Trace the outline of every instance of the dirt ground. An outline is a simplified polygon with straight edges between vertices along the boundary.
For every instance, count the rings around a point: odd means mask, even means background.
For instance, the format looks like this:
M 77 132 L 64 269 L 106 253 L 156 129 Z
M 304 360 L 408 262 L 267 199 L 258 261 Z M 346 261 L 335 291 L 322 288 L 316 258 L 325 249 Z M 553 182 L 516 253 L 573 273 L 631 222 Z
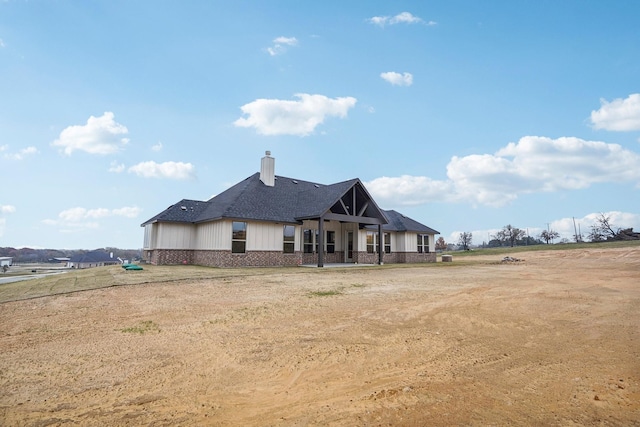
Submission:
M 471 265 L 455 264 L 430 266 L 317 269 L 286 269 L 262 275 L 116 287 L 0 304 L 0 424 L 8 426 L 138 426 L 433 426 L 470 425 L 621 426 L 640 425 L 640 247 L 610 249 L 532 252 L 522 255 L 524 262 L 501 263 L 502 256 Z

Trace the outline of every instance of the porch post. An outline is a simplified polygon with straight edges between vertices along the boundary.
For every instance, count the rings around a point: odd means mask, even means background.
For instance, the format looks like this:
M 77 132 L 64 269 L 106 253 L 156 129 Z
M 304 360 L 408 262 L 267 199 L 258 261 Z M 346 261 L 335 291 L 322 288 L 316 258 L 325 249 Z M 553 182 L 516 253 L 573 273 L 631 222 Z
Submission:
M 383 264 L 384 243 L 382 239 L 383 238 L 382 229 L 382 224 L 378 224 L 378 264 L 381 265 Z
M 323 225 L 324 221 L 324 217 L 320 215 L 318 226 L 318 242 L 317 240 L 318 247 L 318 251 L 317 255 L 318 261 L 318 267 L 324 267 L 324 230 Z

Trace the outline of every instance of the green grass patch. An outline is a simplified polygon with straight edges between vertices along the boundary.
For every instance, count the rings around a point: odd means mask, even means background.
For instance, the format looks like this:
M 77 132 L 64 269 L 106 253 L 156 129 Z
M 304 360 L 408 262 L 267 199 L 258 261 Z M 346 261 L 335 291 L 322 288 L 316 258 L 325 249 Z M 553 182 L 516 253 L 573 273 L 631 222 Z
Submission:
M 121 332 L 126 333 L 131 333 L 144 334 L 150 332 L 154 332 L 158 333 L 161 331 L 158 325 L 150 320 L 146 320 L 148 321 L 143 321 L 139 323 L 139 324 L 135 326 L 122 329 Z

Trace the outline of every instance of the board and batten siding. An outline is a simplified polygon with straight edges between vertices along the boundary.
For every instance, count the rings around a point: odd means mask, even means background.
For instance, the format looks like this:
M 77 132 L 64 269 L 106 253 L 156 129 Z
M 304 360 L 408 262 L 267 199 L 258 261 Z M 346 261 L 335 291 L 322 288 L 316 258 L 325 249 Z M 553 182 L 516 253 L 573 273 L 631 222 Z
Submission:
M 153 223 L 145 224 L 144 231 L 144 240 L 143 249 L 155 249 L 156 243 L 157 230 Z
M 283 251 L 283 224 L 248 222 L 247 225 L 247 238 L 246 247 L 247 251 Z
M 196 241 L 196 226 L 191 224 L 165 223 L 154 223 L 155 235 L 155 244 L 154 249 L 193 249 Z
M 246 247 L 246 251 L 283 251 L 284 229 L 284 225 L 280 223 L 257 222 L 243 221 L 247 223 Z M 203 224 L 199 224 L 197 232 L 197 242 L 196 249 L 201 250 L 231 250 L 233 223 L 235 221 L 227 220 L 223 220 Z M 295 243 L 295 249 L 300 250 L 300 240 L 296 238 Z M 296 226 L 296 236 L 298 236 L 298 232 L 299 226 Z
M 232 228 L 232 221 L 223 221 L 221 220 L 199 224 L 197 228 L 197 239 L 195 249 L 200 250 L 231 250 Z
M 400 234 L 398 236 L 399 241 L 403 242 L 397 246 L 399 246 L 398 252 L 417 252 L 417 238 L 418 234 L 427 234 L 428 238 L 429 246 L 429 252 L 435 252 L 435 236 L 432 234 L 412 232 L 407 232 L 403 233 L 404 237 Z M 404 245 L 403 250 L 399 247 Z

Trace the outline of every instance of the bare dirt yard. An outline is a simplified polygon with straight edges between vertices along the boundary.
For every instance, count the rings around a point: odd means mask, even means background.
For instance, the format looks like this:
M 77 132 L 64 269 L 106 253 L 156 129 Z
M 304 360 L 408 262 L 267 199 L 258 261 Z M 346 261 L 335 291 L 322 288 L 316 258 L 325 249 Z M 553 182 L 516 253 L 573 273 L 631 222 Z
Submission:
M 504 263 L 498 255 L 424 266 L 385 266 L 338 268 L 253 269 L 238 274 L 127 285 L 0 303 L 0 424 L 8 426 L 321 426 L 449 426 L 453 425 L 640 426 L 640 246 L 622 248 L 532 252 L 515 254 L 525 261 Z M 154 265 L 143 270 L 129 274 L 153 274 Z

